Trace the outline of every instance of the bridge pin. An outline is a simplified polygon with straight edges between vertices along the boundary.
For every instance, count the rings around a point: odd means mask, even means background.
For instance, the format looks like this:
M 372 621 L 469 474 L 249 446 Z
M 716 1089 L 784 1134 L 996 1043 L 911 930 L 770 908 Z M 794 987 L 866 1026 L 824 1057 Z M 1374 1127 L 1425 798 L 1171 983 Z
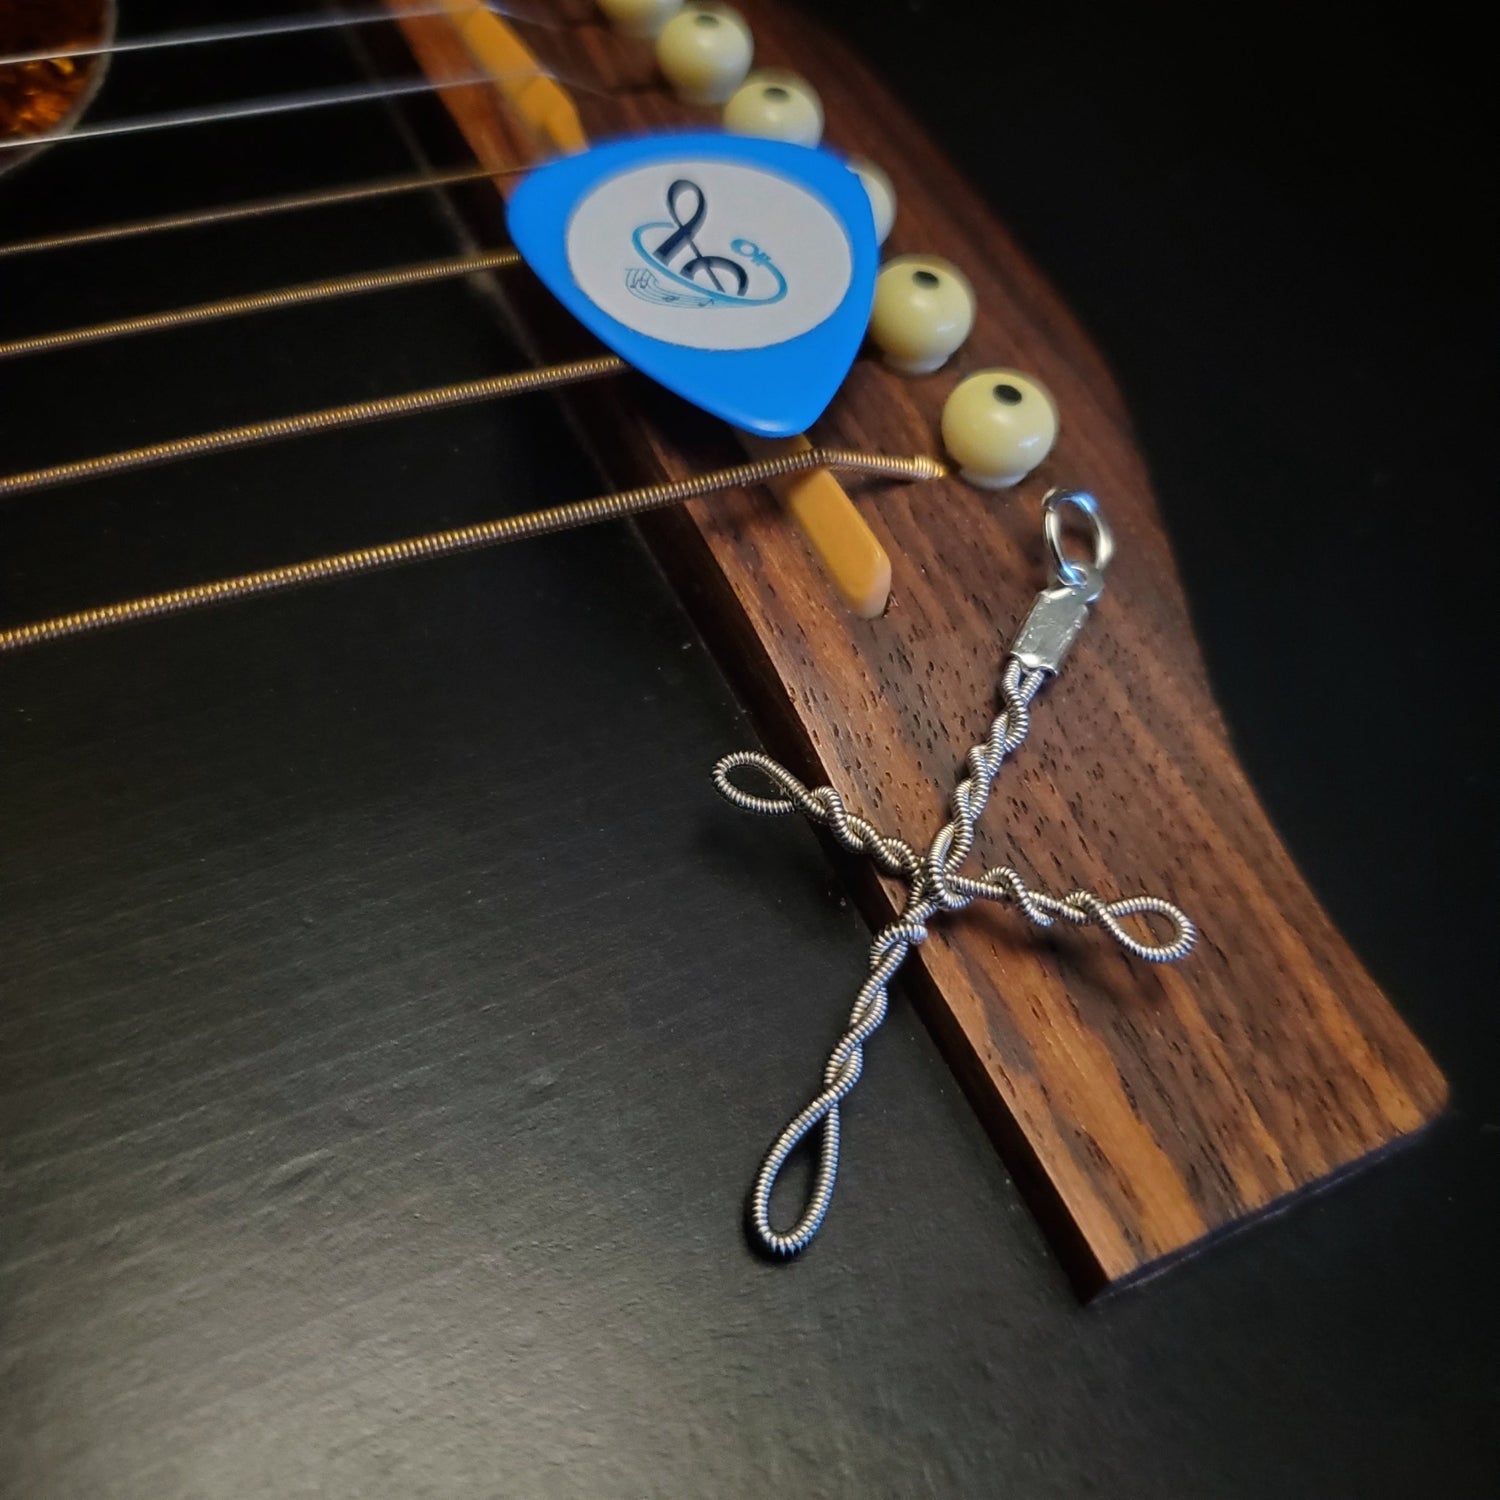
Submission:
M 883 244 L 889 235 L 894 223 L 896 211 L 896 194 L 891 180 L 882 168 L 865 158 L 851 158 L 848 164 L 859 177 L 869 199 L 874 218 L 877 244 Z
M 1054 446 L 1058 432 L 1058 414 L 1052 398 L 1041 384 L 1013 369 L 987 369 L 964 379 L 949 396 L 940 419 L 944 444 L 968 481 L 982 488 L 997 489 L 1014 486 L 1045 460 Z
M 817 92 L 800 76 L 781 68 L 754 71 L 725 105 L 723 120 L 726 129 L 736 134 L 780 140 L 811 147 L 819 144 L 825 119 Z
M 750 30 L 738 12 L 728 5 L 716 3 L 691 3 L 667 23 L 657 39 L 656 52 L 659 68 L 679 98 L 693 104 L 723 104 L 739 88 L 748 74 L 753 55 L 753 40 Z
M 889 365 L 903 373 L 927 374 L 941 367 L 965 341 L 974 325 L 975 297 L 968 279 L 952 263 L 935 256 L 906 255 L 893 258 L 879 271 L 869 333 Z

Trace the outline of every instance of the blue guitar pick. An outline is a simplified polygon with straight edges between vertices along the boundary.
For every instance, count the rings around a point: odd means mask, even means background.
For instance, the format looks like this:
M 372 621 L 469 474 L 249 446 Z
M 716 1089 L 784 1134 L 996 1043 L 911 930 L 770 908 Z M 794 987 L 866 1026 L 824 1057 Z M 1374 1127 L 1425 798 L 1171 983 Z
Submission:
M 878 253 L 871 209 L 860 179 L 828 151 L 774 141 L 705 132 L 657 135 L 606 144 L 540 167 L 524 180 L 509 203 L 509 225 L 515 246 L 544 284 L 576 318 L 638 371 L 738 428 L 774 438 L 802 432 L 827 409 L 860 349 L 872 306 Z

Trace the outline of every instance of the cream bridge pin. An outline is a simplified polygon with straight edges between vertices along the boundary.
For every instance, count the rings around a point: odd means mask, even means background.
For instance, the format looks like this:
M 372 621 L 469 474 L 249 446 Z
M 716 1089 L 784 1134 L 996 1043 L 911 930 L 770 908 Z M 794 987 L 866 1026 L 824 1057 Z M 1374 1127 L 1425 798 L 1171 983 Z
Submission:
M 510 202 L 509 225 L 515 246 L 546 286 L 581 323 L 636 369 L 737 428 L 771 438 L 799 434 L 823 414 L 848 373 L 866 331 L 873 299 L 878 250 L 869 198 L 854 171 L 827 150 L 731 135 L 695 133 L 610 143 L 538 168 L 521 183 Z

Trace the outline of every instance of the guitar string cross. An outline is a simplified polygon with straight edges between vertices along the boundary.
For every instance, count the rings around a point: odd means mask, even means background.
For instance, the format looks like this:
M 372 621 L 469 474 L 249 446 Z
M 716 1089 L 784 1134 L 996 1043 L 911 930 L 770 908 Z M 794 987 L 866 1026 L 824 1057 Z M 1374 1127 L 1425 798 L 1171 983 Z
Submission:
M 1056 672 L 1102 589 L 1102 572 L 1113 550 L 1110 534 L 1091 495 L 1054 491 L 1043 501 L 1046 536 L 1054 557 L 1054 586 L 1039 594 L 1006 660 L 1000 683 L 1003 705 L 984 740 L 972 747 L 950 801 L 952 815 L 922 855 L 902 839 L 884 835 L 848 808 L 831 785 L 810 789 L 776 760 L 751 750 L 724 757 L 713 769 L 714 786 L 725 799 L 743 811 L 776 816 L 797 813 L 828 830 L 843 847 L 869 857 L 881 872 L 904 883 L 908 894 L 896 919 L 876 934 L 868 970 L 843 1035 L 826 1061 L 821 1090 L 786 1126 L 773 1143 L 754 1180 L 749 1201 L 750 1228 L 762 1249 L 774 1257 L 790 1257 L 806 1249 L 818 1232 L 831 1204 L 839 1165 L 841 1105 L 862 1076 L 865 1044 L 888 1015 L 890 983 L 914 947 L 926 941 L 930 919 L 984 900 L 1014 904 L 1031 924 L 1045 929 L 1059 922 L 1102 928 L 1127 954 L 1150 963 L 1176 962 L 1193 950 L 1198 930 L 1182 910 L 1162 897 L 1134 896 L 1108 902 L 1082 888 L 1059 897 L 1031 888 L 1015 869 L 1005 865 L 971 876 L 962 873 L 1000 766 L 1028 737 L 1031 701 Z M 808 1202 L 792 1228 L 778 1232 L 771 1223 L 770 1202 L 774 1186 L 789 1157 L 812 1131 L 820 1130 L 818 1161 Z M 1094 529 L 1095 557 L 1090 565 L 1063 556 L 1059 507 L 1068 504 L 1085 513 Z M 1166 921 L 1171 931 L 1162 941 L 1141 941 L 1123 926 L 1123 919 L 1152 915 Z M 744 768 L 760 774 L 777 792 L 769 797 L 746 791 L 730 778 Z

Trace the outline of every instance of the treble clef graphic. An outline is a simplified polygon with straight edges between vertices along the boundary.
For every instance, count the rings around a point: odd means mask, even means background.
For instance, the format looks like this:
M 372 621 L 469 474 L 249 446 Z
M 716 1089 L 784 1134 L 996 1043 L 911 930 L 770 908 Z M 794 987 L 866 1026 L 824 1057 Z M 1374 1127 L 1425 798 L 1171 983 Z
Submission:
M 698 183 L 681 177 L 670 184 L 665 195 L 670 222 L 656 220 L 636 226 L 630 238 L 645 265 L 626 270 L 626 288 L 639 299 L 669 308 L 763 308 L 780 301 L 787 295 L 787 281 L 771 257 L 748 238 L 737 237 L 730 241 L 731 256 L 704 252 L 697 239 L 708 213 L 705 191 Z M 751 275 L 755 273 L 762 289 L 769 283 L 771 290 L 750 295 Z M 684 254 L 688 257 L 675 267 L 671 262 Z
M 706 196 L 697 184 L 685 179 L 678 179 L 671 184 L 666 195 L 667 209 L 676 227 L 651 253 L 669 270 L 674 256 L 685 246 L 692 251 L 692 256 L 676 273 L 691 282 L 700 272 L 706 275 L 716 291 L 723 295 L 725 288 L 718 275 L 720 270 L 736 279 L 733 295 L 744 296 L 748 286 L 748 275 L 742 266 L 726 257 L 702 253 L 695 238 L 707 214 Z M 691 215 L 684 220 L 677 201 L 685 193 L 694 194 L 695 202 Z

